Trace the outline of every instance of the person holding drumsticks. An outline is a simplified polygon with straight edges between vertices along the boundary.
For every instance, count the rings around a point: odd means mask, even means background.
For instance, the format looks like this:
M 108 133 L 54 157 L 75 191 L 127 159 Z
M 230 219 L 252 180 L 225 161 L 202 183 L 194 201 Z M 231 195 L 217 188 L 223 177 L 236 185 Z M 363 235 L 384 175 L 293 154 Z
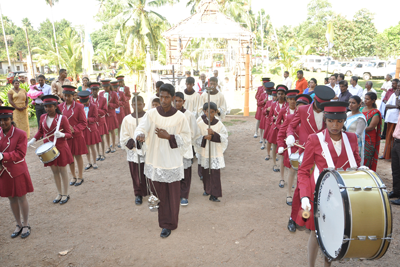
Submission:
M 320 104 L 324 112 L 324 122 L 327 128 L 317 134 L 311 134 L 305 146 L 303 161 L 298 171 L 298 186 L 295 195 L 301 201 L 301 205 L 293 206 L 293 208 L 297 217 L 293 218 L 297 225 L 304 226 L 311 231 L 308 243 L 308 254 L 309 266 L 314 266 L 318 252 L 318 247 L 313 216 L 305 221 L 303 218 L 301 209 L 314 214 L 314 196 L 315 186 L 319 178 L 319 174 L 326 168 L 340 168 L 345 170 L 353 166 L 359 167 L 361 162 L 358 147 L 358 140 L 356 134 L 343 131 L 345 122 L 347 117 L 346 113 L 349 103 L 341 101 L 327 102 Z M 331 266 L 326 257 L 324 266 Z
M 70 129 L 72 133 L 72 138 L 67 139 L 68 145 L 75 160 L 70 165 L 70 170 L 73 177 L 70 183 L 71 187 L 72 185 L 79 186 L 84 182 L 83 175 L 83 160 L 82 155 L 88 154 L 88 152 L 83 134 L 84 129 L 87 127 L 87 122 L 85 113 L 83 105 L 78 103 L 74 100 L 75 91 L 76 87 L 69 85 L 63 85 L 63 93 L 65 102 L 59 104 L 59 108 L 64 116 L 67 118 L 70 125 Z M 75 165 L 76 160 L 78 167 L 78 178 L 76 178 Z
M 41 98 L 45 107 L 46 113 L 41 116 L 40 120 L 39 129 L 34 138 L 33 138 L 28 142 L 28 146 L 30 146 L 35 142 L 41 138 L 44 138 L 44 143 L 51 142 L 56 142 L 55 146 L 59 152 L 59 156 L 52 161 L 44 164 L 45 167 L 50 166 L 52 170 L 58 193 L 58 196 L 53 201 L 54 204 L 60 203 L 61 205 L 67 203 L 69 199 L 68 190 L 68 175 L 66 166 L 73 163 L 73 158 L 67 142 L 67 138 L 72 138 L 72 135 L 67 117 L 63 116 L 61 118 L 61 112 L 58 108 L 59 97 L 52 95 L 46 95 Z M 49 138 L 45 137 L 49 136 Z
M 0 196 L 9 198 L 11 209 L 17 224 L 17 227 L 10 237 L 15 238 L 21 234 L 21 238 L 27 238 L 30 234 L 31 228 L 28 221 L 29 209 L 28 201 L 26 197 L 26 194 L 34 191 L 27 165 L 25 159 L 27 148 L 27 137 L 26 132 L 20 129 L 16 128 L 16 124 L 13 120 L 13 111 L 16 109 L 12 107 L 0 107 L 0 134 L 3 138 L 0 139 L 0 158 L 1 162 L 0 171 Z M 21 212 L 22 214 L 23 221 L 21 221 Z

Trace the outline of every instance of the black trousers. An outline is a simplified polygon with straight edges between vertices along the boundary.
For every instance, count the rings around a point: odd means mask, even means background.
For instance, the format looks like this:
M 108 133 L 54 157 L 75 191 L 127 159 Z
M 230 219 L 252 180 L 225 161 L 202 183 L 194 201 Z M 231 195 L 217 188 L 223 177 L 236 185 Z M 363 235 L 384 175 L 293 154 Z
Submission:
M 391 151 L 392 161 L 391 163 L 392 167 L 393 189 L 393 192 L 398 195 L 400 195 L 400 140 L 398 139 L 394 139 L 393 146 Z
M 41 104 L 36 104 L 35 107 L 36 114 L 38 126 L 39 129 L 40 118 L 42 115 L 46 113 L 44 106 Z

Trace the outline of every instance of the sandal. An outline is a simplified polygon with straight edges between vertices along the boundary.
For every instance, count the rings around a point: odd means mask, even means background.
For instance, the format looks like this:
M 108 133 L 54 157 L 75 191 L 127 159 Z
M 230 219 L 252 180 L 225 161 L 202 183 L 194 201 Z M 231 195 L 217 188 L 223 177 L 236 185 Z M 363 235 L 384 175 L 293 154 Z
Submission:
M 292 202 L 293 200 L 291 196 L 287 196 L 286 199 L 286 203 L 288 206 L 292 206 Z M 290 199 L 290 201 L 287 200 Z
M 72 181 L 68 184 L 71 186 L 75 185 L 75 184 L 77 180 L 77 178 L 71 178 L 75 181 Z
M 105 156 L 101 156 L 100 161 L 104 161 L 106 159 Z
M 273 171 L 276 172 L 280 172 L 280 169 L 276 166 L 278 165 L 274 165 L 273 167 Z
M 21 234 L 21 238 L 23 239 L 28 237 L 30 235 L 31 231 L 31 227 L 29 226 L 23 226 L 22 229 L 25 228 L 26 228 L 29 230 L 25 233 Z
M 15 226 L 19 227 L 20 230 L 17 232 L 13 232 L 11 236 L 11 238 L 15 238 L 19 236 L 21 233 L 23 229 L 24 228 L 18 225 Z
M 266 161 L 270 160 L 270 156 L 268 155 L 265 159 Z
M 99 155 L 96 159 L 96 161 L 102 160 L 101 159 L 101 157 L 103 156 Z
M 63 204 L 67 203 L 70 198 L 70 196 L 68 195 L 62 195 L 62 197 L 66 197 L 66 199 L 60 201 L 60 205 L 64 205 Z
M 56 204 L 60 202 L 62 195 L 60 194 L 58 194 L 57 198 L 53 200 L 53 203 Z
M 107 154 L 111 152 L 111 149 L 109 147 L 108 149 L 105 153 Z
M 79 182 L 77 181 L 75 184 L 75 186 L 80 186 L 84 181 L 84 179 L 83 178 L 79 178 L 76 180 L 82 180 Z
M 280 180 L 279 185 L 280 188 L 284 188 L 285 182 L 284 180 Z
M 98 169 L 98 165 L 97 164 L 93 164 L 93 169 Z
M 114 149 L 113 149 L 109 152 L 114 153 L 116 152 L 116 151 L 115 147 Z
M 85 170 L 87 170 L 93 167 L 93 166 L 90 162 L 85 168 Z

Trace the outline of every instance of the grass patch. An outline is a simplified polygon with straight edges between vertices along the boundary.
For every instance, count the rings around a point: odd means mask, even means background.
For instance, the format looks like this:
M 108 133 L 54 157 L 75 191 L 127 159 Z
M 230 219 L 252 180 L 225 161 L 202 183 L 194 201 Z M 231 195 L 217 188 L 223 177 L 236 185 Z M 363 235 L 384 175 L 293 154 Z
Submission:
M 256 112 L 255 111 L 253 112 L 249 112 L 249 116 L 255 116 Z M 240 112 L 234 115 L 243 115 L 243 111 L 241 112 Z
M 233 122 L 239 122 L 244 123 L 247 121 L 243 120 L 234 119 L 230 121 Z
M 230 121 L 226 121 L 222 123 L 226 126 L 232 126 L 235 124 Z
M 30 118 L 29 119 L 29 127 L 31 128 L 36 127 L 38 126 L 36 117 L 32 117 Z

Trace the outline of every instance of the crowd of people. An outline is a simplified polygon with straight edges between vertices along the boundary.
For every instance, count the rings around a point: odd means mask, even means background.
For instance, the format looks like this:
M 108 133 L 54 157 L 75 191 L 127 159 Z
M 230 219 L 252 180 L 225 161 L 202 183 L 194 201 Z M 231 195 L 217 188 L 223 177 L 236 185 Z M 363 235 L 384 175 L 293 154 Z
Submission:
M 292 207 L 292 212 L 287 227 L 290 232 L 306 228 L 311 231 L 316 231 L 313 217 L 306 219 L 301 215 L 303 210 L 314 214 L 314 200 L 317 182 L 322 171 L 328 168 L 344 170 L 351 168 L 355 170 L 361 166 L 366 166 L 370 170 L 377 171 L 378 159 L 381 138 L 386 138 L 385 148 L 383 158 L 392 158 L 393 191 L 388 194 L 388 198 L 399 198 L 390 202 L 400 206 L 400 128 L 398 123 L 399 119 L 400 100 L 400 85 L 398 79 L 392 79 L 389 74 L 383 87 L 385 94 L 380 108 L 383 112 L 378 109 L 376 102 L 378 98 L 377 92 L 372 88 L 373 83 L 368 81 L 365 89 L 359 86 L 357 77 L 350 77 L 350 87 L 342 74 L 332 74 L 325 85 L 318 85 L 317 80 L 313 78 L 307 83 L 301 70 L 297 72 L 298 79 L 294 84 L 294 89 L 290 89 L 292 82 L 285 71 L 283 83 L 276 86 L 268 77 L 262 78 L 262 86 L 258 87 L 256 94 L 257 110 L 255 117 L 257 121 L 254 138 L 260 137 L 261 149 L 266 149 L 266 160 L 271 163 L 273 172 L 280 172 L 281 177 L 278 185 L 281 189 L 286 187 L 286 204 Z M 308 254 L 309 266 L 315 266 L 318 249 L 317 233 L 311 232 L 308 243 Z M 325 266 L 330 266 L 331 259 L 325 258 Z M 384 131 L 382 125 L 383 118 L 387 126 Z M 293 185 L 297 173 L 297 187 Z M 285 168 L 289 172 L 285 177 Z
M 44 83 L 45 77 L 39 76 L 39 85 L 33 85 L 27 95 L 24 90 L 18 88 L 18 81 L 14 81 L 14 89 L 9 95 L 11 107 L 0 107 L 0 130 L 5 138 L 0 138 L 0 158 L 2 162 L 0 174 L 0 196 L 9 198 L 11 207 L 17 226 L 11 236 L 26 238 L 32 233 L 29 221 L 29 207 L 26 194 L 34 191 L 25 159 L 28 147 L 36 145 L 36 152 L 45 167 L 50 167 L 54 177 L 57 193 L 52 203 L 62 205 L 70 200 L 69 187 L 80 186 L 85 182 L 83 170 L 99 169 L 97 162 L 106 160 L 105 154 L 111 155 L 119 148 L 125 149 L 133 186 L 136 205 L 141 205 L 144 197 L 149 196 L 148 201 L 152 210 L 158 210 L 159 225 L 162 229 L 160 237 L 167 238 L 178 225 L 179 206 L 187 206 L 190 192 L 193 159 L 198 158 L 198 174 L 203 183 L 204 196 L 209 196 L 210 201 L 219 202 L 222 196 L 221 177 L 221 169 L 225 167 L 224 152 L 228 145 L 228 133 L 221 120 L 227 113 L 225 97 L 218 89 L 218 78 L 211 77 L 199 93 L 195 91 L 195 81 L 193 77 L 186 77 L 186 88 L 181 92 L 175 92 L 174 86 L 158 81 L 156 85 L 157 93 L 150 97 L 147 107 L 142 96 L 125 85 L 124 76 L 117 76 L 115 80 L 107 79 L 91 82 L 87 76 L 82 77 L 83 85 L 77 88 L 66 79 L 67 71 L 61 68 L 58 78 L 49 86 Z M 20 117 L 19 111 L 26 111 L 28 96 L 34 100 L 38 119 L 38 131 L 28 142 L 29 128 Z M 86 155 L 88 164 L 84 167 L 82 155 Z M 68 167 L 71 175 L 69 180 Z

